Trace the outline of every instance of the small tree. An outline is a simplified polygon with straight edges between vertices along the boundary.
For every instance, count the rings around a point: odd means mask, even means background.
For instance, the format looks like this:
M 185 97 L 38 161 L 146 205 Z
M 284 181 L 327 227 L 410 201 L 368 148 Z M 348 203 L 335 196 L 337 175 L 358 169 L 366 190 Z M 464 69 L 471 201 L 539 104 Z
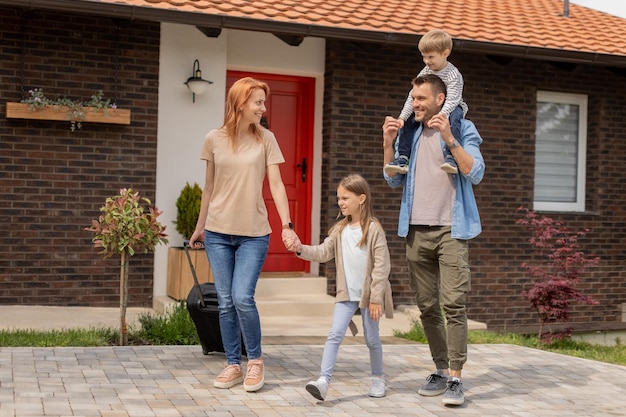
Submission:
M 572 233 L 559 222 L 545 216 L 540 216 L 536 213 L 522 206 L 517 210 L 523 213 L 523 217 L 516 222 L 525 226 L 533 234 L 529 241 L 535 253 L 545 260 L 539 265 L 531 265 L 525 262 L 520 266 L 534 278 L 532 289 L 522 292 L 522 296 L 527 299 L 540 316 L 540 326 L 538 336 L 538 344 L 542 341 L 544 326 L 548 321 L 568 321 L 570 316 L 570 304 L 575 301 L 585 304 L 598 304 L 596 300 L 579 292 L 576 287 L 584 270 L 590 266 L 598 264 L 600 258 L 593 256 L 589 256 L 579 250 L 578 239 L 584 236 L 590 229 L 585 229 L 576 233 Z
M 101 214 L 97 220 L 92 220 L 92 226 L 83 229 L 95 233 L 92 240 L 96 248 L 101 248 L 105 259 L 116 254 L 121 254 L 120 283 L 120 338 L 119 343 L 122 347 L 127 344 L 126 312 L 128 293 L 128 268 L 129 260 L 135 253 L 140 251 L 144 253 L 153 252 L 157 244 L 167 244 L 165 228 L 157 219 L 162 212 L 155 208 L 150 207 L 146 212 L 142 204 L 151 205 L 150 199 L 139 197 L 139 192 L 135 192 L 131 189 L 121 189 L 119 195 L 106 199 L 105 205 L 100 208 Z
M 190 239 L 194 232 L 200 211 L 201 205 L 202 190 L 196 182 L 192 187 L 188 182 L 185 186 L 182 190 L 176 202 L 177 214 L 176 221 L 174 222 L 176 226 L 176 231 L 180 233 L 186 240 Z

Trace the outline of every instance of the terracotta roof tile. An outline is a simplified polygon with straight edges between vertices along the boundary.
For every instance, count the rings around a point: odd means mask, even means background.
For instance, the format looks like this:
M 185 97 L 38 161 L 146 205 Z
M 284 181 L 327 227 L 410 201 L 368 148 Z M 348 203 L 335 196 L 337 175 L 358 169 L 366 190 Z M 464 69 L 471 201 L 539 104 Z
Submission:
M 569 4 L 569 17 L 563 17 L 563 0 L 347 0 L 100 0 L 104 3 L 124 4 L 141 7 L 229 16 L 285 23 L 389 33 L 420 35 L 433 28 L 445 29 L 454 39 L 492 43 L 503 43 L 523 46 L 592 53 L 626 56 L 626 20 L 575 4 Z

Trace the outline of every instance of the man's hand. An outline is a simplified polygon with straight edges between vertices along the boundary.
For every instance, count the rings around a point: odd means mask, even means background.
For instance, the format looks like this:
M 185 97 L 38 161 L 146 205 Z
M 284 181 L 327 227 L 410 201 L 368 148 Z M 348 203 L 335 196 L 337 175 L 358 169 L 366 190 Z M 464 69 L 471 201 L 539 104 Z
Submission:
M 383 131 L 383 148 L 386 149 L 393 148 L 393 144 L 396 137 L 397 137 L 398 131 L 401 127 L 401 123 L 396 119 L 390 116 L 386 116 L 382 127 Z
M 397 137 L 398 131 L 400 128 L 400 122 L 396 119 L 390 116 L 386 116 L 382 127 L 383 133 L 383 149 L 384 157 L 383 166 L 384 166 L 394 160 L 395 151 L 394 146 L 394 141 Z M 390 176 L 396 176 L 395 172 L 394 174 Z
M 427 124 L 429 128 L 430 128 L 439 130 L 442 136 L 442 138 L 448 146 L 452 145 L 454 140 L 454 136 L 452 135 L 448 117 L 445 113 L 439 113 L 431 117 Z

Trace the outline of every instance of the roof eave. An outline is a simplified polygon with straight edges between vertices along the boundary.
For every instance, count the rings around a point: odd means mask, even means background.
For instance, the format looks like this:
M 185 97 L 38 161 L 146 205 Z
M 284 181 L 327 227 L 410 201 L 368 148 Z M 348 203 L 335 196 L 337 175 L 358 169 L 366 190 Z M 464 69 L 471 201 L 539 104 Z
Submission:
M 483 53 L 491 55 L 497 55 L 517 57 L 546 61 L 554 61 L 570 63 L 574 63 L 609 66 L 614 67 L 626 67 L 626 56 L 595 53 L 590 52 L 543 48 L 520 45 L 507 44 L 462 40 L 454 39 L 454 48 L 456 52 L 477 53 Z
M 121 19 L 142 20 L 183 24 L 222 29 L 234 29 L 311 37 L 400 45 L 416 45 L 420 38 L 420 34 L 363 30 L 337 27 L 245 18 L 225 15 L 219 15 L 149 7 L 138 7 L 124 4 L 106 3 L 95 0 L 0 0 L 0 5 L 8 5 L 25 7 L 29 9 L 41 9 L 98 15 Z M 455 39 L 455 51 L 526 58 L 531 59 L 620 67 L 626 67 L 626 56 L 562 50 L 498 43 Z

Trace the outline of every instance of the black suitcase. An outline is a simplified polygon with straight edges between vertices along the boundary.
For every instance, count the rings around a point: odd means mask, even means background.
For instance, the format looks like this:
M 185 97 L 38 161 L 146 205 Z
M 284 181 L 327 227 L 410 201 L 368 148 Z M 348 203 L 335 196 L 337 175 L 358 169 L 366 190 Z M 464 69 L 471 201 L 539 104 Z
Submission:
M 195 283 L 188 295 L 186 302 L 187 309 L 195 325 L 201 344 L 204 356 L 218 352 L 224 353 L 224 348 L 220 330 L 218 304 L 217 294 L 213 283 L 207 283 L 199 284 L 195 270 L 189 254 L 189 248 L 187 242 L 185 242 L 185 250 Z M 242 341 L 242 355 L 246 355 L 245 347 Z

